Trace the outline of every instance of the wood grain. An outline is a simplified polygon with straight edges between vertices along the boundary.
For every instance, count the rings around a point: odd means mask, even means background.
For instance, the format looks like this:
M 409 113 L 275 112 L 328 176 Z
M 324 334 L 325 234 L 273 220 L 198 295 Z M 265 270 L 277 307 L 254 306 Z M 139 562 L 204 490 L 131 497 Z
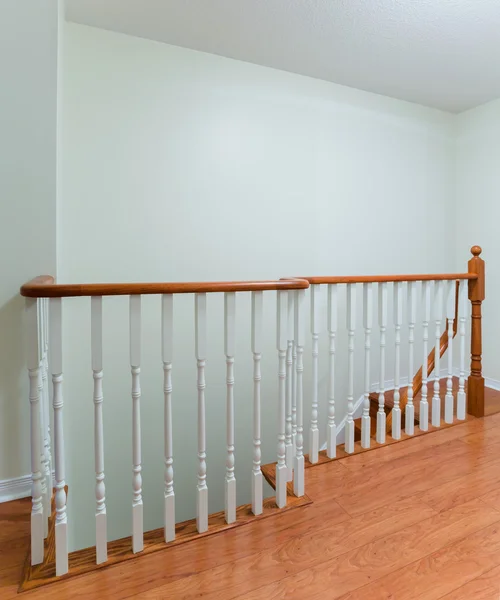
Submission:
M 438 514 L 389 535 L 382 536 L 374 541 L 352 550 L 332 559 L 324 560 L 324 556 L 318 556 L 316 565 L 271 584 L 258 587 L 258 581 L 254 582 L 257 588 L 246 594 L 238 596 L 239 600 L 273 600 L 280 599 L 285 600 L 305 598 L 311 599 L 328 598 L 334 599 L 404 567 L 466 536 L 500 521 L 500 513 L 478 502 L 472 502 Z M 232 595 L 219 594 L 219 600 L 228 600 Z M 379 599 L 389 596 L 378 596 Z
M 319 562 L 337 557 L 351 550 L 372 542 L 378 538 L 396 532 L 435 514 L 431 508 L 412 499 L 402 503 L 393 510 L 387 506 L 382 508 L 338 524 L 320 526 L 313 532 L 293 538 L 280 545 L 237 561 L 203 572 L 164 586 L 138 596 L 142 599 L 171 598 L 191 598 L 199 594 L 206 600 L 216 600 L 220 598 L 235 598 L 255 588 L 256 584 L 260 586 L 271 584 L 290 575 L 315 566 Z
M 472 281 L 477 279 L 477 275 L 473 273 L 447 273 L 443 274 L 415 274 L 393 275 L 378 275 L 356 276 L 302 276 L 297 279 L 306 280 L 311 284 L 341 284 L 399 282 L 416 281 L 462 280 L 467 280 Z
M 479 497 L 487 493 L 492 489 L 500 488 L 500 463 L 493 460 L 493 464 L 489 462 L 483 464 L 464 476 L 452 479 L 434 487 L 419 495 L 419 498 L 435 510 L 440 511 L 447 510 L 453 507 Z M 490 503 L 493 508 L 499 508 L 500 504 L 496 506 Z M 497 451 L 500 451 L 500 445 L 496 444 Z
M 341 600 L 377 600 L 381 598 L 397 598 L 397 600 L 432 600 L 440 598 L 445 594 L 463 586 L 472 580 L 498 565 L 500 552 L 500 521 L 471 534 L 415 562 L 385 576 L 374 583 L 358 589 L 354 592 L 341 597 Z M 471 600 L 475 600 L 476 596 L 468 596 Z
M 295 279 L 291 280 L 249 281 L 203 282 L 187 282 L 169 283 L 165 282 L 151 283 L 117 283 L 73 284 L 55 284 L 53 276 L 39 276 L 24 284 L 20 290 L 21 296 L 38 298 L 55 297 L 102 296 L 129 295 L 165 294 L 207 293 L 214 292 L 242 292 L 299 289 L 305 289 L 309 287 L 309 283 L 305 280 Z
M 472 305 L 471 316 L 471 371 L 468 380 L 467 409 L 468 413 L 478 417 L 483 417 L 485 413 L 485 382 L 482 372 L 482 303 L 485 298 L 485 262 L 480 256 L 482 251 L 479 246 L 474 246 L 471 250 L 473 256 L 469 261 L 468 266 L 469 272 L 477 276 L 476 280 L 470 280 L 468 294 Z
M 481 497 L 481 500 L 494 508 L 500 512 L 500 486 L 489 491 Z
M 497 533 L 500 521 L 500 413 L 483 419 L 473 419 L 448 428 L 371 451 L 306 468 L 306 489 L 313 503 L 285 511 L 277 511 L 272 518 L 254 520 L 249 524 L 148 554 L 32 590 L 27 595 L 37 600 L 154 598 L 179 599 L 201 597 L 216 600 L 235 598 L 350 598 L 403 598 L 494 599 L 499 578 L 500 552 Z M 24 556 L 28 553 L 30 499 L 0 505 L 0 599 L 16 598 Z M 371 586 L 391 581 L 389 592 L 376 595 L 370 591 Z M 274 465 L 265 465 L 266 478 L 273 482 Z M 398 588 L 400 579 L 409 583 Z
M 44 564 L 32 566 L 27 556 L 20 591 L 28 590 L 99 569 L 108 568 L 113 565 L 137 558 L 138 554 L 132 553 L 132 542 L 131 537 L 122 538 L 108 543 L 108 560 L 104 563 L 96 564 L 95 546 L 70 553 L 69 558 L 69 573 L 61 577 L 56 577 L 55 566 L 55 534 L 53 525 L 55 510 L 53 506 L 53 517 L 48 536 Z M 307 505 L 311 503 L 309 497 L 296 498 L 289 490 L 286 507 L 279 509 L 276 505 L 274 497 L 265 499 L 262 514 L 258 516 L 253 515 L 250 504 L 239 506 L 236 512 L 236 521 L 230 524 L 226 523 L 224 510 L 209 516 L 209 531 L 199 534 L 196 527 L 196 519 L 189 520 L 176 525 L 176 536 L 175 540 L 166 544 L 164 540 L 164 529 L 162 528 L 144 533 L 144 549 L 140 555 L 146 555 L 161 551 L 169 551 L 179 545 L 226 531 L 230 529 L 244 525 L 273 516 L 280 512 Z
M 499 565 L 485 573 L 446 595 L 442 596 L 441 600 L 498 600 L 500 597 L 500 566 Z
M 394 474 L 382 474 L 372 485 L 362 482 L 348 487 L 342 486 L 342 494 L 334 496 L 337 502 L 351 515 L 355 515 L 388 503 L 392 501 L 397 502 L 406 497 L 424 492 L 441 483 L 470 474 L 482 464 L 491 463 L 491 469 L 498 469 L 500 465 L 498 458 L 499 445 L 491 454 L 474 458 L 470 460 L 460 460 L 460 456 L 465 457 L 469 455 L 457 446 L 452 446 L 448 451 L 435 451 L 435 457 L 429 456 L 417 462 L 409 474 L 404 461 L 393 469 Z M 458 441 L 457 444 L 465 445 Z

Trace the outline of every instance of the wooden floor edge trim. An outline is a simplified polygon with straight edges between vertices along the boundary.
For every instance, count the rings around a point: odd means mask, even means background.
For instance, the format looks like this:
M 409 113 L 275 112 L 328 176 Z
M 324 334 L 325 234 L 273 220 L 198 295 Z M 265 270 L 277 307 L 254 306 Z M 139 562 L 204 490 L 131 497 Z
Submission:
M 312 504 L 312 500 L 306 495 L 297 498 L 288 487 L 286 507 L 279 509 L 276 505 L 274 496 L 265 499 L 263 513 L 256 516 L 251 511 L 251 504 L 243 505 L 237 508 L 237 520 L 233 523 L 227 524 L 224 519 L 225 513 L 222 511 L 209 515 L 209 529 L 201 534 L 196 531 L 196 518 L 176 524 L 176 539 L 168 544 L 164 542 L 164 532 L 163 527 L 152 531 L 146 532 L 144 536 L 144 549 L 141 553 L 133 554 L 131 550 L 131 537 L 122 538 L 108 543 L 108 561 L 99 565 L 95 564 L 95 546 L 69 553 L 69 572 L 65 575 L 56 577 L 54 560 L 38 565 L 32 566 L 30 562 L 30 548 L 28 548 L 18 592 L 24 592 L 81 575 L 112 566 L 131 560 L 140 560 L 146 556 L 162 551 L 166 552 L 173 548 L 186 543 L 242 526 Z M 53 512 L 48 536 L 45 543 L 46 554 L 55 542 L 54 524 L 55 520 Z

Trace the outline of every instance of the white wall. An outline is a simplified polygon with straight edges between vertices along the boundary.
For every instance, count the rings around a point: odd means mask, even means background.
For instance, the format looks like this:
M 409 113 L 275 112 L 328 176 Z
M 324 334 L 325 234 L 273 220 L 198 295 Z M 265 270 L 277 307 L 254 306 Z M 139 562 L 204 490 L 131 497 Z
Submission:
M 0 234 L 1 277 L 0 298 L 0 480 L 13 478 L 30 472 L 29 421 L 29 409 L 27 377 L 23 352 L 23 301 L 19 294 L 19 286 L 39 273 L 56 273 L 56 128 L 57 94 L 58 0 L 3 0 L 1 4 L 0 35 L 0 71 L 2 78 L 0 97 L 0 201 L 1 205 Z
M 500 334 L 500 321 L 498 317 L 497 308 L 500 302 L 500 281 L 498 277 L 500 270 L 500 237 L 497 231 L 497 226 L 500 220 L 500 99 L 456 116 L 457 140 L 456 168 L 457 228 L 458 256 L 464 259 L 464 247 L 479 243 L 483 249 L 482 257 L 486 262 L 486 299 L 483 305 L 483 372 L 486 377 L 500 381 L 500 366 L 498 360 L 497 340 Z
M 454 143 L 451 115 L 418 106 L 271 69 L 69 23 L 66 30 L 64 203 L 61 208 L 60 280 L 71 281 L 198 280 L 276 278 L 289 275 L 450 271 L 454 267 L 454 225 L 444 227 L 453 211 Z M 93 544 L 93 412 L 89 341 L 89 301 L 71 300 L 65 303 L 66 348 L 65 383 L 69 497 L 73 547 Z M 108 517 L 111 537 L 128 536 L 131 510 L 131 411 L 126 298 L 105 300 L 104 411 Z M 196 401 L 192 297 L 176 299 L 174 378 L 175 476 L 179 520 L 193 516 L 196 479 L 195 407 Z M 162 377 L 159 330 L 159 298 L 144 298 L 143 404 L 145 528 L 161 527 L 163 478 L 162 453 Z M 208 478 L 211 511 L 223 508 L 225 371 L 222 336 L 222 299 L 209 297 L 209 353 L 207 366 Z M 251 365 L 248 298 L 238 297 L 236 376 L 237 427 L 236 466 L 240 503 L 249 500 L 251 457 Z M 266 346 L 264 356 L 264 462 L 275 459 L 276 367 L 274 344 L 274 295 L 266 303 Z M 339 379 L 338 418 L 345 413 L 344 381 Z M 347 347 L 344 329 L 339 334 L 339 347 Z M 322 380 L 321 409 L 323 416 L 326 388 Z M 344 372 L 345 352 L 341 352 L 340 373 Z

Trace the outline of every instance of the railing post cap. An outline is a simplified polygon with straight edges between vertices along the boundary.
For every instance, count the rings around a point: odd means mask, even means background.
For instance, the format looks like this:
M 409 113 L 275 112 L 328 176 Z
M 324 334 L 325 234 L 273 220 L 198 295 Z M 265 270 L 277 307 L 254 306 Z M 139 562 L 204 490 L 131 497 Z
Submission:
M 476 245 L 474 245 L 471 249 L 471 251 L 472 255 L 476 257 L 480 256 L 482 252 L 482 248 L 480 246 Z

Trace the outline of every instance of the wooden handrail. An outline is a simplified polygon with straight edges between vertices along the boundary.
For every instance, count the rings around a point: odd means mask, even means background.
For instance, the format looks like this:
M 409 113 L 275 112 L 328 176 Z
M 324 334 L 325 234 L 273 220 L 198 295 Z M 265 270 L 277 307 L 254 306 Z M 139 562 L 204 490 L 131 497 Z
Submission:
M 238 292 L 304 289 L 309 287 L 308 281 L 304 279 L 257 281 L 198 282 L 186 282 L 170 283 L 166 282 L 152 283 L 107 283 L 85 284 L 56 284 L 52 276 L 45 275 L 37 277 L 26 283 L 21 287 L 20 292 L 23 297 L 41 298 L 130 295 L 163 294 L 207 293 L 218 292 Z
M 397 275 L 378 275 L 356 276 L 327 276 L 297 277 L 297 279 L 306 280 L 311 284 L 341 284 L 399 282 L 416 281 L 463 280 L 476 280 L 479 275 L 472 273 L 449 273 L 447 274 L 419 274 Z

